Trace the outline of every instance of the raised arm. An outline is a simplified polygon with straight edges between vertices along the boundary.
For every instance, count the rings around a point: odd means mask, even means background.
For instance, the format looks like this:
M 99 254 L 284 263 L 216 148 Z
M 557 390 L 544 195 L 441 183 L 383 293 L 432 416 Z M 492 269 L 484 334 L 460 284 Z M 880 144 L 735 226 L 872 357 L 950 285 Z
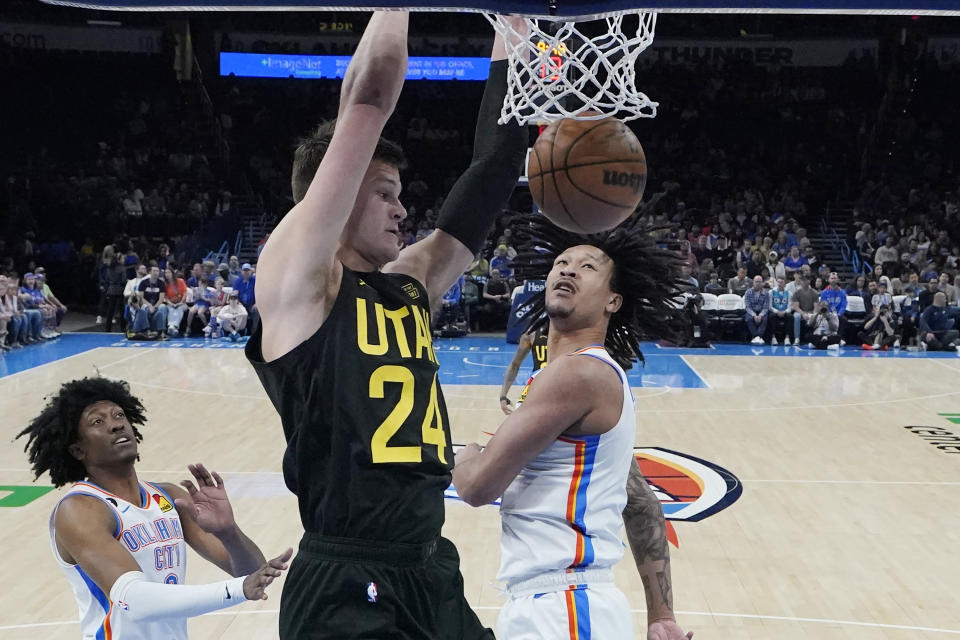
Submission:
M 314 333 L 326 318 L 339 289 L 342 268 L 336 257 L 342 233 L 352 213 L 385 124 L 395 108 L 407 69 L 407 35 L 409 15 L 405 12 L 377 12 L 372 17 L 344 78 L 336 127 L 322 161 L 305 194 L 273 231 L 258 260 L 256 295 L 263 323 L 263 355 L 268 360 L 279 357 Z
M 638 464 L 634 459 L 627 482 L 627 504 L 623 513 L 624 524 L 629 544 L 644 587 L 648 625 L 648 638 L 673 640 L 692 636 L 692 632 L 685 637 L 674 617 L 669 547 L 666 535 L 666 526 L 660 502 L 643 476 Z
M 533 337 L 527 333 L 523 333 L 520 337 L 518 347 L 509 365 L 505 374 L 501 389 L 500 402 L 501 409 L 506 415 L 510 415 L 513 410 L 512 404 L 508 396 L 509 392 L 515 381 L 523 361 L 530 352 L 533 345 Z
M 507 87 L 507 68 L 506 51 L 499 33 L 495 38 L 491 59 L 491 67 L 478 117 L 471 164 L 454 185 L 441 207 L 436 231 L 423 240 L 402 251 L 398 259 L 386 267 L 384 271 L 408 274 L 418 279 L 427 289 L 431 299 L 438 299 L 464 271 L 482 246 L 497 216 L 504 210 L 521 174 L 528 144 L 527 128 L 512 123 L 497 125 Z

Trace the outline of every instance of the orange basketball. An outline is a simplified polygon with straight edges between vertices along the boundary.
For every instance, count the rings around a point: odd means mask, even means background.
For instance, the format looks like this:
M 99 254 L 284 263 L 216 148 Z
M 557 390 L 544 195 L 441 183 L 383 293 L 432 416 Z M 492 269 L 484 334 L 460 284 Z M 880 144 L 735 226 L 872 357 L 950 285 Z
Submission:
M 527 171 L 530 191 L 537 206 L 554 224 L 569 231 L 584 234 L 610 230 L 634 213 L 642 199 L 647 177 L 646 159 L 641 144 L 631 130 L 621 121 L 611 118 L 590 121 L 567 119 L 553 123 L 545 129 L 535 144 L 529 156 Z

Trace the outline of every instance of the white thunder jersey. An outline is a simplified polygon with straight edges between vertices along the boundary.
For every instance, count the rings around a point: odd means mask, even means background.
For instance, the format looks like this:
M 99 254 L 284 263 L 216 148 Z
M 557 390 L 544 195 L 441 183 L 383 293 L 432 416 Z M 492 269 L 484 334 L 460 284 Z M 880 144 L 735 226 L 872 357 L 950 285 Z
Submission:
M 624 371 L 601 346 L 583 349 L 566 357 L 593 357 L 607 362 L 619 375 L 623 392 L 623 405 L 619 419 L 612 429 L 600 435 L 558 437 L 551 445 L 523 468 L 504 493 L 500 508 L 502 522 L 500 580 L 512 584 L 546 573 L 568 570 L 608 569 L 621 560 L 625 546 L 620 536 L 623 524 L 622 513 L 627 501 L 626 484 L 633 455 L 636 425 L 633 397 Z M 534 373 L 520 397 L 522 402 L 538 371 Z
M 51 545 L 55 559 L 71 586 L 78 604 L 82 637 L 86 640 L 187 640 L 187 619 L 133 624 L 126 618 L 114 614 L 115 608 L 126 606 L 121 602 L 111 602 L 108 595 L 78 566 L 65 562 L 59 554 L 55 540 L 54 520 L 56 509 L 63 500 L 73 495 L 86 495 L 99 499 L 110 507 L 116 519 L 114 537 L 128 550 L 149 582 L 183 584 L 186 572 L 186 547 L 180 520 L 170 496 L 155 485 L 140 481 L 140 504 L 132 504 L 88 482 L 79 482 L 73 485 L 59 502 L 51 515 L 49 526 Z

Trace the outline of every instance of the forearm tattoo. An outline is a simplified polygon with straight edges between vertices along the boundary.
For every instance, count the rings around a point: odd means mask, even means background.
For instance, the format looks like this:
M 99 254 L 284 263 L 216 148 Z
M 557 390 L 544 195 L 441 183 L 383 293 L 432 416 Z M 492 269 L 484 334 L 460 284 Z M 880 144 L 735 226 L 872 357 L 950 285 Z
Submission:
M 627 481 L 627 503 L 623 515 L 628 541 L 644 586 L 649 621 L 673 615 L 672 589 L 669 548 L 666 536 L 666 526 L 660 502 L 641 473 L 639 466 L 634 460 Z

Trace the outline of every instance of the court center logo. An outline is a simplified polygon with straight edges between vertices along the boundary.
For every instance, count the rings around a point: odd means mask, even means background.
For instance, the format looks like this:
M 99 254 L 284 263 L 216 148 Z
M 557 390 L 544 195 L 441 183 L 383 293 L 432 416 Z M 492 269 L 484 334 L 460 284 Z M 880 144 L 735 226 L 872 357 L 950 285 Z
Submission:
M 742 493 L 742 484 L 733 473 L 711 462 L 687 454 L 658 447 L 636 447 L 634 454 L 646 479 L 661 503 L 667 526 L 667 538 L 675 547 L 679 547 L 679 539 L 672 522 L 697 522 L 722 511 L 737 501 Z M 447 499 L 460 500 L 455 488 L 451 483 L 445 493 Z M 454 445 L 455 451 L 463 447 Z M 498 499 L 491 504 L 500 505 Z

